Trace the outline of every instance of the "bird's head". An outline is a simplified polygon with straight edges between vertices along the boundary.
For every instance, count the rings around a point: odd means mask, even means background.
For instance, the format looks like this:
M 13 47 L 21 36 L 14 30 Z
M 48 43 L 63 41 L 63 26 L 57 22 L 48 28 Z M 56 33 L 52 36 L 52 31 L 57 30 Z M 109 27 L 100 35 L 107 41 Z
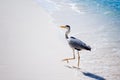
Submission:
M 70 29 L 70 26 L 68 25 L 64 25 L 66 26 L 60 26 L 61 28 Z
M 66 26 L 59 26 L 62 28 L 68 29 L 67 30 L 65 34 L 66 39 L 70 38 L 68 36 L 68 35 L 70 32 L 70 26 L 68 25 L 64 25 Z

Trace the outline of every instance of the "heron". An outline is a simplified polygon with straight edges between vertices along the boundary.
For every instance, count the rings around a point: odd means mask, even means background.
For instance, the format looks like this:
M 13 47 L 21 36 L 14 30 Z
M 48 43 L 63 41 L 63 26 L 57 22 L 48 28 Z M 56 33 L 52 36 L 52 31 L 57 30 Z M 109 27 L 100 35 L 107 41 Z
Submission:
M 77 68 L 79 68 L 80 62 L 80 51 L 82 50 L 86 50 L 91 51 L 91 47 L 79 39 L 76 38 L 72 36 L 70 37 L 67 35 L 69 34 L 71 29 L 69 25 L 63 25 L 65 26 L 61 26 L 59 27 L 67 29 L 66 33 L 65 31 L 65 37 L 70 47 L 72 48 L 73 52 L 73 57 L 71 58 L 66 58 L 61 61 L 67 61 L 68 64 L 69 60 L 74 60 L 75 58 L 75 49 L 77 52 L 78 57 Z

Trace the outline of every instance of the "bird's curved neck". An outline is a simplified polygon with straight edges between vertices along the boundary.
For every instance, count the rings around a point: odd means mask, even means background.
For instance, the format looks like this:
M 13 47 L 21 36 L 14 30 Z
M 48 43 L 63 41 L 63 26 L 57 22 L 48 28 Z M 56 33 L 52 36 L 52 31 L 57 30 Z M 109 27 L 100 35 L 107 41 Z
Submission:
M 69 27 L 65 34 L 65 38 L 68 39 L 69 38 L 68 35 L 70 33 L 70 29 Z

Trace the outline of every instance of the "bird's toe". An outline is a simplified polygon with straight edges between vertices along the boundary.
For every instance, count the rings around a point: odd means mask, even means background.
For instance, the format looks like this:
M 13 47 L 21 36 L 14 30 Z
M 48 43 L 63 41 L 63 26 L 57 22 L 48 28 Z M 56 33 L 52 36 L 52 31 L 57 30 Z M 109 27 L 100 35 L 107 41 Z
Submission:
M 79 67 L 73 66 L 72 67 L 76 69 L 81 69 Z
M 65 58 L 67 59 L 63 59 L 62 61 L 67 61 L 67 63 L 69 63 L 69 59 Z

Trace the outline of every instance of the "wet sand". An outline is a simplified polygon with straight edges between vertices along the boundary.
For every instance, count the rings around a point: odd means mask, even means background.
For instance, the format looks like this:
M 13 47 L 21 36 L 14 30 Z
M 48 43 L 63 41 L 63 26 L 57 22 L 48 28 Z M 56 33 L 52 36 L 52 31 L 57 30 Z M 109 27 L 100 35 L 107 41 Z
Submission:
M 77 62 L 76 60 L 72 61 L 68 64 L 66 62 L 62 62 L 61 60 L 67 57 L 71 57 L 72 55 L 72 51 L 64 40 L 59 31 L 61 30 L 56 25 L 52 23 L 52 19 L 51 16 L 46 13 L 37 3 L 32 0 L 28 1 L 20 0 L 22 1 L 11 0 L 13 1 L 5 0 L 4 1 L 0 1 L 0 12 L 1 10 L 0 17 L 1 17 L 0 22 L 0 33 L 1 38 L 0 43 L 0 80 L 106 80 L 119 80 L 120 78 L 120 62 L 119 60 L 120 56 L 119 56 L 115 54 L 109 54 L 111 53 L 108 49 L 102 48 L 100 48 L 94 49 L 95 45 L 92 51 L 90 52 L 86 51 L 82 51 L 81 54 L 81 60 L 80 69 L 72 68 L 71 67 L 72 65 L 76 66 Z

